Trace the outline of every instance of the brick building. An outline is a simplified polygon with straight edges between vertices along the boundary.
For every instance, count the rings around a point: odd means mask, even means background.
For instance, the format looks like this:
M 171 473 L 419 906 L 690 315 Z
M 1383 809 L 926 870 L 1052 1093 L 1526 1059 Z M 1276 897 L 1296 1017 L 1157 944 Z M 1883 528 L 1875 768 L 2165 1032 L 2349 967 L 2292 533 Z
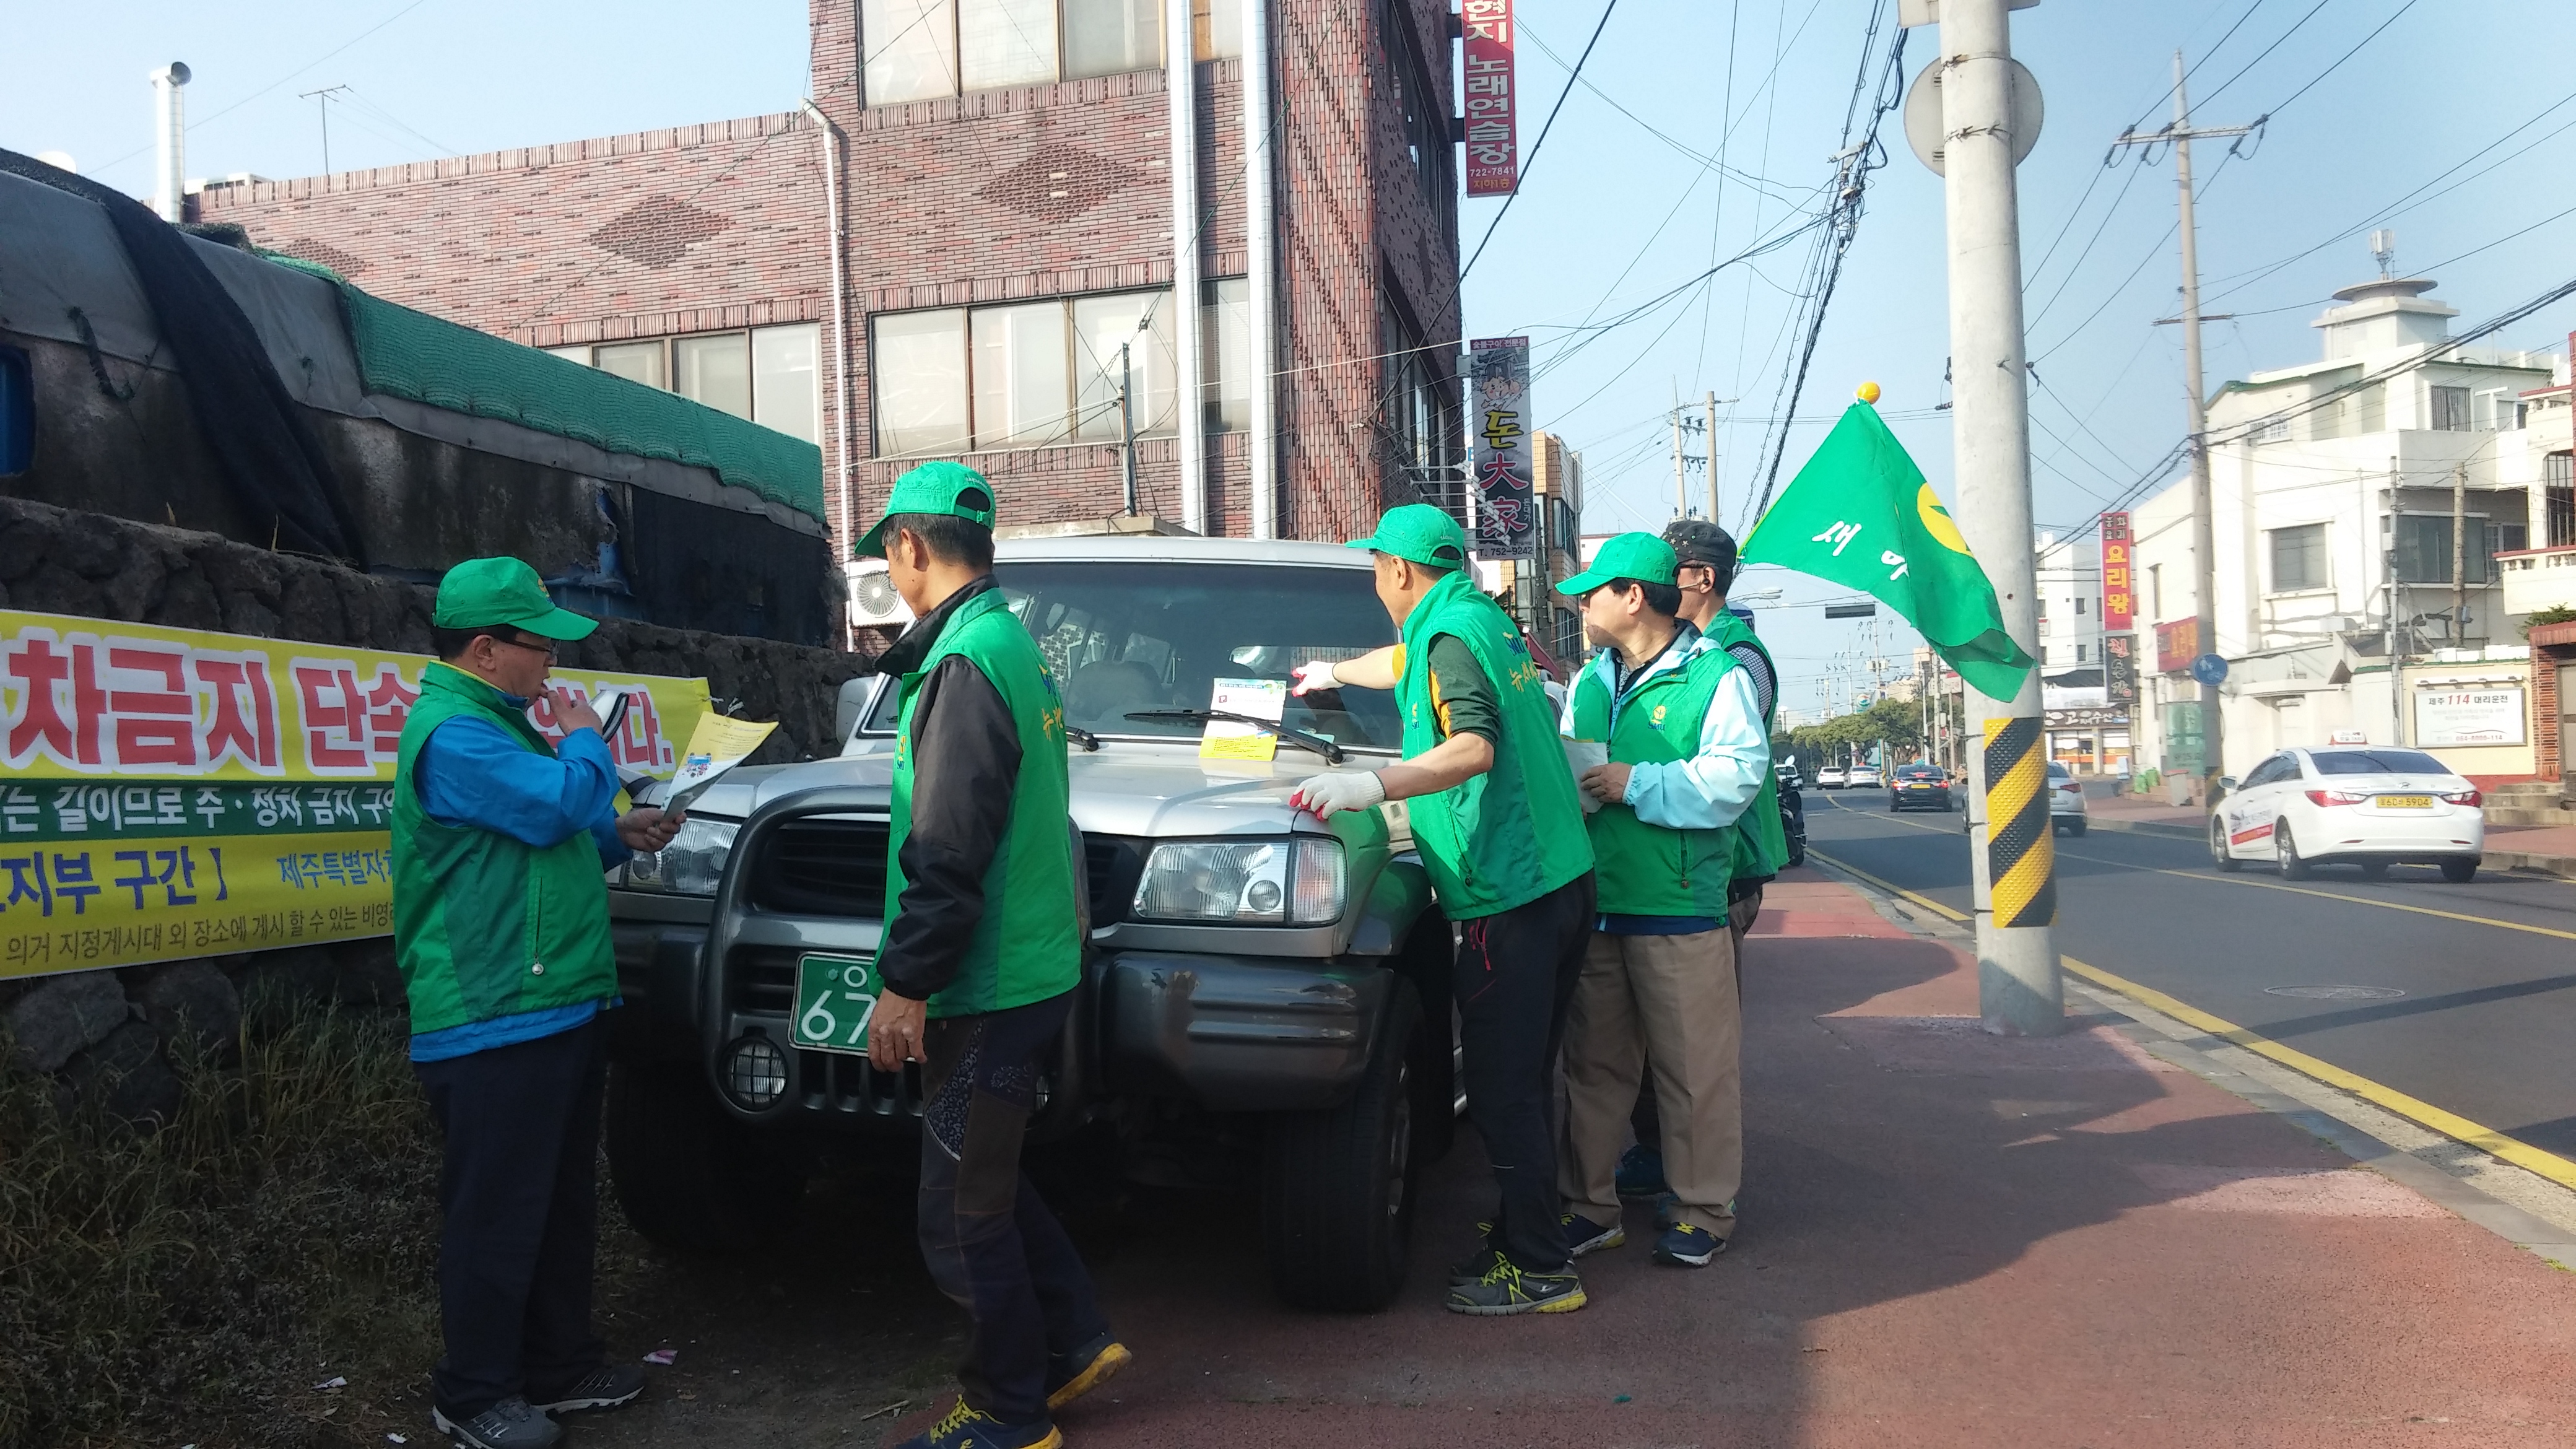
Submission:
M 1103 516 L 1125 507 L 1121 380 L 1133 413 L 1136 508 L 1212 534 L 1353 537 L 1384 503 L 1458 494 L 1457 160 L 1451 137 L 1453 17 L 1437 0 L 813 0 L 810 103 L 772 115 L 321 177 L 208 185 L 192 199 L 194 220 L 239 223 L 256 243 L 334 266 L 376 294 L 677 391 L 822 444 L 836 535 L 877 507 L 910 459 L 962 455 L 997 479 L 1008 524 Z M 1187 46 L 1164 46 L 1169 18 L 1191 17 Z M 1247 32 L 1272 65 L 1246 72 Z M 1174 378 L 1200 379 L 1187 408 Z M 1175 114 L 1195 117 L 1175 147 Z

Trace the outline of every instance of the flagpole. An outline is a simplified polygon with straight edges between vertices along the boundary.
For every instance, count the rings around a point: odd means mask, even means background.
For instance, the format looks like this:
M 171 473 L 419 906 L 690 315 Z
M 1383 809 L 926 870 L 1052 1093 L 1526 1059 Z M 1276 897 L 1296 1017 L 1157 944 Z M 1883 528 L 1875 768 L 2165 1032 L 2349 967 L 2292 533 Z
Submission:
M 2022 648 L 2036 654 L 2037 641 L 2022 276 L 2019 246 L 2008 0 L 1940 0 L 1938 22 L 1947 72 L 1940 84 L 1959 529 L 1995 585 L 2003 627 Z M 2040 1036 L 2064 1030 L 2063 996 L 2054 941 L 2055 895 L 2039 672 L 2032 668 L 2012 700 L 1989 699 L 1968 688 L 1964 734 L 1971 781 L 1970 812 L 1981 1014 L 1991 1032 Z

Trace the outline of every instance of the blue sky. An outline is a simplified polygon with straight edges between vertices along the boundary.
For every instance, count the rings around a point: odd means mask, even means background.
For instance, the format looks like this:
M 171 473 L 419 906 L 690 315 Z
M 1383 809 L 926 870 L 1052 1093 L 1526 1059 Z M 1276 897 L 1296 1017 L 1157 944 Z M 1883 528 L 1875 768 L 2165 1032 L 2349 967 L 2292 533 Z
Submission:
M 2434 276 L 2466 324 L 2500 313 L 2576 273 L 2576 170 L 2563 160 L 2576 145 L 2576 11 L 2518 0 L 2171 0 L 2148 5 L 2051 0 L 2013 16 L 2016 51 L 2042 83 L 2048 119 L 2020 178 L 2032 348 L 2036 517 L 2077 529 L 2179 438 L 2183 410 L 2179 329 L 2150 325 L 2175 311 L 2173 163 L 2101 165 L 2110 140 L 2129 124 L 2167 119 L 2172 52 L 2185 50 L 2201 125 L 2270 120 L 2259 146 L 2220 167 L 2223 144 L 2199 150 L 2204 311 L 2239 314 L 2207 329 L 2209 383 L 2314 356 L 2311 320 L 2332 290 L 2373 274 L 2363 232 L 2394 226 L 2401 272 Z M 1663 416 L 1673 397 L 1734 399 L 1721 432 L 1721 478 L 1733 525 L 1786 360 L 1785 329 L 1808 253 L 1799 242 L 1597 336 L 1571 330 L 1658 297 L 1781 226 L 1831 174 L 1871 7 L 1862 0 L 1618 0 L 1596 51 L 1465 292 L 1470 336 L 1527 332 L 1538 344 L 1534 412 L 1587 455 L 1589 529 L 1661 525 L 1673 490 Z M 0 146 L 70 152 L 87 172 L 137 193 L 149 190 L 150 67 L 173 58 L 190 63 L 191 173 L 309 174 L 322 168 L 317 87 L 352 88 L 332 117 L 332 164 L 340 169 L 788 109 L 806 85 L 806 6 L 774 0 L 725 6 L 420 0 L 279 4 L 52 7 L 18 18 L 0 61 Z M 1912 157 L 1892 116 L 1868 205 L 1818 345 L 1782 481 L 1864 378 L 1885 388 L 1882 410 L 1944 496 L 1949 495 L 1949 414 L 1937 413 L 1946 345 L 1940 183 Z M 1599 0 L 1523 0 L 1523 143 L 1533 140 L 1570 64 L 1603 12 Z M 1799 708 L 1860 629 L 1805 607 L 1763 614 Z M 2562 349 L 2576 306 L 2565 302 L 2494 339 L 2502 345 Z M 1470 247 L 1501 203 L 1477 200 L 1461 210 Z M 1791 603 L 1829 595 L 1822 583 L 1773 578 Z M 1933 52 L 1931 30 L 1909 35 L 1908 79 Z

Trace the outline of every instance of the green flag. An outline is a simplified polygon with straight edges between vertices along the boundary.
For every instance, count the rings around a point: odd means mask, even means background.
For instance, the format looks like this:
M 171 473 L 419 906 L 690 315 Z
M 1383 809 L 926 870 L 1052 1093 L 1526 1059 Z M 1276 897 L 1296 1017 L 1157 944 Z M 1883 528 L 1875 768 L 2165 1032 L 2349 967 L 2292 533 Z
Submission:
M 1866 591 L 1905 617 L 1975 690 L 1991 698 L 2008 701 L 2018 693 L 2034 661 L 2005 633 L 1994 590 L 1946 509 L 1872 407 L 1855 402 L 1757 525 L 1741 549 L 1742 562 L 1768 562 Z

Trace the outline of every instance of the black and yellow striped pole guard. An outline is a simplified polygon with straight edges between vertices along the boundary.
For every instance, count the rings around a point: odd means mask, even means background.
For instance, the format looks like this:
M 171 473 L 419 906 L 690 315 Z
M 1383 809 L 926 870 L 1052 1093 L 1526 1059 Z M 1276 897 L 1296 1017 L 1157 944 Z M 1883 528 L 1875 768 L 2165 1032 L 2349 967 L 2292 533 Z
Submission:
M 1986 719 L 1983 761 L 1991 906 L 1994 923 L 2001 927 L 2042 927 L 2054 924 L 2056 909 L 2053 842 L 2040 718 L 2024 716 Z

